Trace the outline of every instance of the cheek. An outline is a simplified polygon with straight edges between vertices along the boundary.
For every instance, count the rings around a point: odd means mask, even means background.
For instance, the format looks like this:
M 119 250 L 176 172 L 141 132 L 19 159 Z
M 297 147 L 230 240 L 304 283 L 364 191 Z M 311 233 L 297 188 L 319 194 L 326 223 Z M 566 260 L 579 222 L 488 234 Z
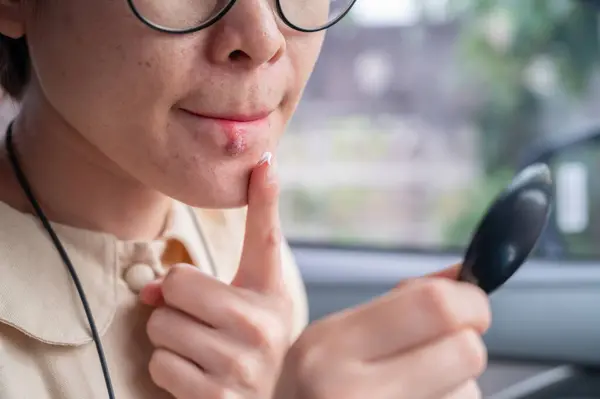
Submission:
M 294 72 L 294 83 L 284 108 L 288 119 L 294 111 L 300 99 L 309 78 L 313 70 L 321 49 L 325 35 L 324 31 L 315 33 L 305 34 L 288 40 L 287 50 Z
M 37 21 L 29 36 L 31 56 L 34 64 L 35 82 L 52 111 L 127 173 L 146 184 L 174 194 L 173 189 L 168 187 L 169 176 L 179 176 L 181 170 L 197 171 L 203 154 L 191 154 L 189 142 L 179 139 L 177 126 L 172 126 L 171 108 L 189 82 L 188 73 L 198 67 L 189 43 L 175 36 L 158 35 L 127 16 L 105 6 L 115 2 L 107 1 L 82 1 L 83 5 L 74 4 L 62 14 L 52 11 L 45 17 L 45 21 Z M 210 171 L 207 171 L 202 181 L 210 180 Z M 199 180 L 197 176 L 189 175 L 182 178 Z M 108 33 L 106 26 L 112 27 Z
M 130 14 L 124 1 L 65 0 L 60 7 L 47 7 L 38 11 L 45 18 L 36 18 L 27 34 L 37 82 L 50 105 L 70 124 L 78 131 L 90 136 L 89 140 L 101 145 L 104 141 L 125 139 L 122 133 L 152 135 L 165 130 L 167 113 L 185 76 L 186 60 L 182 58 L 183 51 L 166 40 L 169 36 L 160 36 L 143 26 Z M 178 64 L 178 73 L 169 70 Z

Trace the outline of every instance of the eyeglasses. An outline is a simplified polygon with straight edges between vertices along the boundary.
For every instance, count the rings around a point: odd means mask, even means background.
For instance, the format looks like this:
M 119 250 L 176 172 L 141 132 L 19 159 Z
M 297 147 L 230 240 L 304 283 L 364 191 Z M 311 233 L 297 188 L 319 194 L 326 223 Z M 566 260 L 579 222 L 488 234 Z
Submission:
M 233 7 L 237 0 L 127 0 L 132 12 L 144 23 L 150 27 L 161 32 L 181 34 L 192 33 L 208 27 L 218 21 Z M 296 30 L 304 32 L 315 32 L 329 28 L 341 20 L 351 9 L 357 0 L 275 0 L 277 12 L 285 24 Z

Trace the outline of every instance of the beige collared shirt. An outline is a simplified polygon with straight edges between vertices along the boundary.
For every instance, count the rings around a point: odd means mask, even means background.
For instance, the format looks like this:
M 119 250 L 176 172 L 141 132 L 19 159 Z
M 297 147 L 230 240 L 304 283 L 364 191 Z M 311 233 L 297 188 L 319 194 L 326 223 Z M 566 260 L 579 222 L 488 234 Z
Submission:
M 110 235 L 59 225 L 53 225 L 75 267 L 84 289 L 98 329 L 111 373 L 117 399 L 158 399 L 171 397 L 152 383 L 147 369 L 152 350 L 145 329 L 151 309 L 139 303 L 137 293 L 144 284 L 165 273 L 170 264 L 188 262 L 225 282 L 230 282 L 237 270 L 244 232 L 245 210 L 194 210 L 176 202 L 171 219 L 163 239 L 152 242 L 120 241 Z M 23 214 L 0 202 L 0 399 L 103 399 L 108 397 L 97 353 L 79 297 L 66 268 L 48 236 L 33 216 Z M 307 322 L 307 307 L 304 287 L 289 248 L 285 244 L 282 253 L 285 280 L 295 302 L 295 335 L 299 334 Z

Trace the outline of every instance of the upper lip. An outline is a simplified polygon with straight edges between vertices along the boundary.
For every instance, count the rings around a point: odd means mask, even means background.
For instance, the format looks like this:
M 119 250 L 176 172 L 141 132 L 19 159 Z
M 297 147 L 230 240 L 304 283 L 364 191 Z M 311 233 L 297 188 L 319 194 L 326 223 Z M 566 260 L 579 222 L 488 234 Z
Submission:
M 219 120 L 231 122 L 252 122 L 261 120 L 266 118 L 270 115 L 272 111 L 264 111 L 249 113 L 229 113 L 225 114 L 215 113 L 208 113 L 199 111 L 195 111 L 184 108 L 181 109 L 186 112 L 200 117 Z

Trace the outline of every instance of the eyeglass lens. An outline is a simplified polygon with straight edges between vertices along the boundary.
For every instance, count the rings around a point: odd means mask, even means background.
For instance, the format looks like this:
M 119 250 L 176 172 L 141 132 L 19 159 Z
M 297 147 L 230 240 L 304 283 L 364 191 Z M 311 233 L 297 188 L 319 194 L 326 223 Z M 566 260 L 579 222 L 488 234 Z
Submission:
M 171 30 L 182 30 L 192 29 L 204 25 L 213 19 L 230 4 L 231 0 L 131 0 L 132 4 L 140 15 L 154 25 Z M 304 30 L 314 30 L 328 25 L 339 18 L 352 6 L 353 0 L 281 0 L 280 5 L 284 20 L 295 27 Z

